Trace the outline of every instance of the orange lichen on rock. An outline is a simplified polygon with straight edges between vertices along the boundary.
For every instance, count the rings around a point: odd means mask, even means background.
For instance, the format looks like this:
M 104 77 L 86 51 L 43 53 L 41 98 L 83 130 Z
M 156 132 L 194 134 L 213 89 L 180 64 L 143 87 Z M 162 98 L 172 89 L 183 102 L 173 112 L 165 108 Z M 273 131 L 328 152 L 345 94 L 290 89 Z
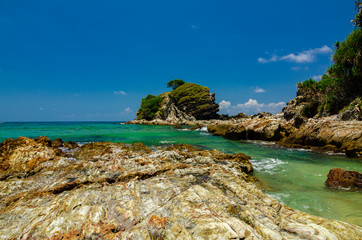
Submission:
M 158 229 L 164 229 L 166 226 L 168 221 L 168 217 L 160 217 L 156 215 L 152 215 L 152 216 L 149 221 L 148 224 L 150 226 L 154 227 Z

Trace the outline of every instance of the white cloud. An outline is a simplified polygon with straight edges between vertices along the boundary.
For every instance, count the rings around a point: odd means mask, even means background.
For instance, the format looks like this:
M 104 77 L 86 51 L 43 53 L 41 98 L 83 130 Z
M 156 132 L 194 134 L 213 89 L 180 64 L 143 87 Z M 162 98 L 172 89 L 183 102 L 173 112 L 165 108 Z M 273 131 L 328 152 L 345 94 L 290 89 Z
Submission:
M 232 102 L 223 100 L 219 103 L 220 109 L 220 110 L 224 109 L 228 109 L 230 107 L 231 103 Z
M 231 102 L 223 100 L 219 103 L 220 107 L 220 111 L 223 113 L 226 113 L 231 115 L 235 115 L 241 112 L 243 112 L 250 115 L 251 114 L 255 114 L 261 112 L 270 112 L 274 114 L 280 112 L 285 105 L 287 103 L 283 102 L 279 102 L 275 103 L 274 102 L 268 103 L 259 103 L 257 100 L 253 99 L 249 99 L 248 101 L 244 103 L 240 103 L 236 105 L 231 105 Z
M 119 95 L 126 95 L 127 93 L 121 90 L 117 91 L 114 91 L 114 94 Z
M 313 62 L 315 59 L 315 55 L 309 53 L 303 52 L 301 53 L 299 53 L 296 55 L 292 53 L 285 56 L 280 57 L 280 60 L 284 60 L 292 62 L 300 63 L 304 63 Z
M 255 93 L 262 93 L 266 92 L 266 90 L 259 87 L 256 87 L 254 90 Z
M 278 61 L 279 57 L 277 55 L 273 55 L 270 59 L 260 58 L 257 59 L 258 62 L 261 63 L 275 62 Z
M 320 80 L 322 77 L 322 75 L 315 75 L 311 77 L 313 78 L 312 79 L 316 81 Z
M 130 107 L 126 107 L 128 108 L 124 109 L 124 112 L 128 113 L 132 112 L 131 108 Z
M 39 110 L 42 111 L 45 109 L 42 107 L 40 107 Z
M 265 63 L 274 62 L 285 61 L 299 63 L 305 63 L 314 62 L 316 59 L 316 55 L 332 53 L 332 49 L 325 45 L 320 48 L 317 48 L 311 49 L 294 54 L 295 53 L 291 53 L 284 56 L 273 55 L 272 57 L 268 59 L 262 58 L 258 58 L 257 61 L 264 64 Z M 298 69 L 294 67 L 294 69 L 292 68 L 293 70 Z

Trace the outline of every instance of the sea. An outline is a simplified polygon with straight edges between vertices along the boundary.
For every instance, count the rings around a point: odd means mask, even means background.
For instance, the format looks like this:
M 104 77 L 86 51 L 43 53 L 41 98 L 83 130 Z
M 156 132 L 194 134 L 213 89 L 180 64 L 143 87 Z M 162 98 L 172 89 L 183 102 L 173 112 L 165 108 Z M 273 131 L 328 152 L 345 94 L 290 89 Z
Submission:
M 140 142 L 150 147 L 183 143 L 194 145 L 201 148 L 211 150 L 216 149 L 226 153 L 244 153 L 251 156 L 251 161 L 254 167 L 254 174 L 259 180 L 263 192 L 292 208 L 315 215 L 343 221 L 362 226 L 362 191 L 352 191 L 348 189 L 330 189 L 323 185 L 331 168 L 342 168 L 346 170 L 362 172 L 362 161 L 340 155 L 317 153 L 301 149 L 289 149 L 281 147 L 270 142 L 254 141 L 240 141 L 230 140 L 208 133 L 207 129 L 191 130 L 187 128 L 181 129 L 175 129 L 171 126 L 126 125 L 122 122 L 5 122 L 0 124 L 0 141 L 21 136 L 33 138 L 40 136 L 46 136 L 53 140 L 60 137 L 64 141 L 73 141 L 83 144 L 102 141 L 131 143 Z

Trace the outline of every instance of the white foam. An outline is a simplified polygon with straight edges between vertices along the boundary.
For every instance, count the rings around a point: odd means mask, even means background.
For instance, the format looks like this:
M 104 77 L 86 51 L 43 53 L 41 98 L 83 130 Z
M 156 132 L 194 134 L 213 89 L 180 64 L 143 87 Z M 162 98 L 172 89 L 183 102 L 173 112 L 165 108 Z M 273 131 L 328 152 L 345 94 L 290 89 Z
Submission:
M 275 158 L 264 158 L 266 159 L 256 160 L 251 160 L 251 162 L 254 168 L 259 171 L 262 172 L 266 172 L 271 174 L 280 173 L 278 172 L 283 172 L 286 170 L 280 168 L 281 165 L 287 164 L 287 162 L 283 162 L 282 160 Z
M 160 141 L 161 144 L 170 144 L 175 143 L 175 141 Z
M 208 132 L 208 131 L 207 127 L 203 126 L 205 127 L 202 127 L 198 129 L 195 130 L 195 131 Z
M 186 128 L 184 129 L 179 129 L 179 131 L 189 131 L 191 130 Z

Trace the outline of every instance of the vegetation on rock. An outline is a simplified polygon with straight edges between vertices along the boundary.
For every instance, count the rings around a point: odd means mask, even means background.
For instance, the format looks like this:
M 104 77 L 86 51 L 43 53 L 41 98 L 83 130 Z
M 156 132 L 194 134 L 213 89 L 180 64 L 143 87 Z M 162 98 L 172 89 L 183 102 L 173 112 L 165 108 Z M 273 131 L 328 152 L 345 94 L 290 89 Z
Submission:
M 170 92 L 170 97 L 175 103 L 178 108 L 186 112 L 190 113 L 198 119 L 206 119 L 215 118 L 219 109 L 217 104 L 215 103 L 214 94 L 210 94 L 209 88 L 196 84 L 192 83 L 186 83 Z
M 354 21 L 356 28 L 343 42 L 337 42 L 335 45 L 336 49 L 332 58 L 334 63 L 327 71 L 320 81 L 315 81 L 312 79 L 307 80 L 298 84 L 298 96 L 306 96 L 308 104 L 305 104 L 302 114 L 306 117 L 320 116 L 324 116 L 336 114 L 346 106 L 347 106 L 357 98 L 362 97 L 362 35 L 361 22 L 360 20 L 362 15 L 360 9 L 358 8 L 359 12 Z M 361 5 L 361 1 L 356 1 L 356 8 Z
M 156 113 L 160 108 L 160 104 L 162 100 L 162 97 L 160 97 L 152 95 L 147 95 L 146 98 L 144 98 L 142 99 L 140 108 L 137 112 L 137 119 L 141 119 L 152 120 L 154 117 Z
M 142 99 L 141 107 L 137 113 L 137 119 L 141 120 L 142 119 L 148 120 L 161 119 L 178 120 L 187 119 L 200 120 L 218 118 L 217 112 L 219 111 L 218 105 L 215 101 L 214 94 L 209 92 L 209 88 L 193 83 L 186 83 L 182 80 L 176 79 L 167 84 L 168 87 L 173 87 L 174 90 L 170 92 L 164 93 L 158 96 L 148 95 L 146 98 Z

